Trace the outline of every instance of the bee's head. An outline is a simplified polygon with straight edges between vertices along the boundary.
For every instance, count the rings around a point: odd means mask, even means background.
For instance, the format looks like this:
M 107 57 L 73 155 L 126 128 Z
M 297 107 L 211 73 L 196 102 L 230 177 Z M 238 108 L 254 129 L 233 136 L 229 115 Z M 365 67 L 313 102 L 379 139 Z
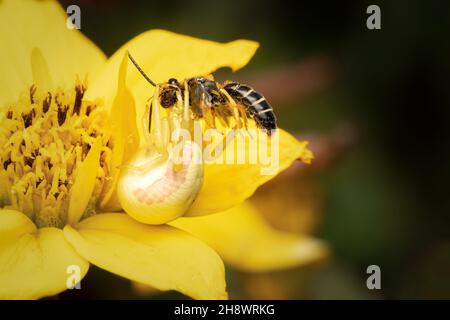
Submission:
M 179 87 L 179 83 L 177 79 L 173 78 L 171 78 L 168 80 L 168 84 Z

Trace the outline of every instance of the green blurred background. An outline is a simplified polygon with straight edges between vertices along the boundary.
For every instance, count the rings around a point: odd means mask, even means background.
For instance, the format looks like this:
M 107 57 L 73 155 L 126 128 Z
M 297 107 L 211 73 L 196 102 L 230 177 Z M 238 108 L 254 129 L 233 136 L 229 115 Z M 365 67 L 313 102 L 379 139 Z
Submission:
M 245 81 L 262 91 L 275 107 L 280 126 L 305 137 L 312 137 L 311 148 L 317 152 L 319 164 L 306 170 L 291 187 L 295 190 L 314 188 L 310 196 L 318 204 L 319 222 L 313 233 L 330 244 L 333 255 L 327 263 L 266 275 L 250 275 L 231 270 L 227 274 L 231 298 L 305 298 L 309 299 L 398 298 L 450 298 L 450 203 L 448 194 L 450 153 L 449 117 L 450 97 L 450 2 L 446 1 L 319 1 L 273 2 L 249 0 L 245 1 L 180 0 L 158 1 L 86 1 L 61 1 L 64 6 L 75 3 L 82 7 L 81 30 L 109 55 L 134 36 L 149 29 L 159 28 L 217 41 L 228 41 L 243 38 L 259 41 L 261 47 L 249 65 L 235 75 L 221 71 L 218 76 Z M 135 293 L 128 282 L 96 269 L 87 276 L 86 283 L 101 283 L 101 287 L 85 285 L 82 293 L 64 293 L 62 297 L 133 298 L 149 298 Z M 372 3 L 381 7 L 382 29 L 373 31 L 366 29 L 366 9 Z M 366 267 L 372 264 L 380 265 L 382 289 L 370 291 L 366 287 Z M 182 298 L 177 293 L 166 293 L 150 297 L 159 298 Z M 269 293 L 262 297 L 249 288 L 264 288 Z M 276 219 L 283 221 L 283 213 L 276 212 Z

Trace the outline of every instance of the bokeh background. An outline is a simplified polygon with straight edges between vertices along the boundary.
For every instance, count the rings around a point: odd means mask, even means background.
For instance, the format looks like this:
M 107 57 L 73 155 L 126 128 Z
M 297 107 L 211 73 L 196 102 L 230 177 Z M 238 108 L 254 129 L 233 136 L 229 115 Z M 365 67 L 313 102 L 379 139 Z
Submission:
M 450 298 L 450 203 L 449 199 L 450 163 L 450 76 L 450 1 L 298 1 L 294 3 L 255 0 L 227 1 L 198 0 L 142 1 L 97 0 L 71 1 L 63 0 L 63 6 L 76 3 L 82 8 L 81 30 L 109 55 L 134 36 L 149 29 L 159 28 L 222 42 L 243 38 L 259 41 L 261 46 L 251 63 L 236 75 L 222 69 L 216 74 L 219 79 L 230 78 L 246 82 L 263 92 L 275 108 L 280 126 L 310 140 L 317 159 L 312 166 L 298 166 L 257 192 L 254 199 L 274 227 L 287 231 L 311 233 L 329 243 L 332 254 L 327 261 L 290 270 L 265 274 L 249 274 L 228 268 L 227 278 L 231 298 L 320 299 Z M 184 298 L 176 293 L 139 293 L 128 281 L 94 268 L 84 281 L 84 290 L 63 293 L 60 298 Z M 366 7 L 374 3 L 381 7 L 382 29 L 373 31 L 366 29 Z M 380 265 L 382 290 L 366 289 L 366 267 L 372 264 Z

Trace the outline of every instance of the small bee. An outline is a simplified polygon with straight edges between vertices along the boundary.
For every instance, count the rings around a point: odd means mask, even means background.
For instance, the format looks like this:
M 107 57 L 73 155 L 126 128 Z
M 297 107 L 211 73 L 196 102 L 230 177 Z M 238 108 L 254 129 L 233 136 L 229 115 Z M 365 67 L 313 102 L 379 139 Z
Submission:
M 176 105 L 183 96 L 188 103 L 194 119 L 204 119 L 208 126 L 215 128 L 215 119 L 218 118 L 222 121 L 224 125 L 229 126 L 229 118 L 234 117 L 237 128 L 241 128 L 243 123 L 246 128 L 247 124 L 247 118 L 253 119 L 258 128 L 262 129 L 270 136 L 277 127 L 275 115 L 272 108 L 263 95 L 249 86 L 235 82 L 226 81 L 223 85 L 206 77 L 192 77 L 180 83 L 177 79 L 171 78 L 165 83 L 158 85 L 160 91 L 154 93 L 159 95 L 159 102 L 163 108 L 171 108 Z M 153 86 L 158 87 L 145 73 L 130 54 L 128 53 L 129 58 L 145 79 Z

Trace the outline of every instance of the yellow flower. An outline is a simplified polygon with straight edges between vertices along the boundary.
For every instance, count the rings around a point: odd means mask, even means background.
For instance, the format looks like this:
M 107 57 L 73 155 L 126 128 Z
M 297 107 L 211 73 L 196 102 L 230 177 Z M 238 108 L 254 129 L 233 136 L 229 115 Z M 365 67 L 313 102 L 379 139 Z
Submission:
M 290 268 L 299 266 L 322 259 L 327 255 L 327 248 L 323 242 L 308 236 L 276 230 L 269 225 L 249 200 L 239 205 L 220 213 L 201 217 L 176 219 L 171 225 L 190 232 L 207 243 L 217 251 L 227 264 L 239 270 L 250 272 L 266 272 Z M 279 200 L 282 201 L 282 195 Z
M 90 263 L 116 274 L 161 290 L 176 290 L 197 299 L 221 299 L 227 297 L 223 262 L 216 252 L 191 234 L 169 225 L 146 225 L 121 212 L 116 191 L 117 182 L 123 166 L 145 141 L 140 124 L 153 89 L 135 72 L 129 72 L 126 51 L 135 52 L 144 70 L 150 70 L 154 80 L 161 82 L 171 77 L 182 79 L 198 75 L 207 75 L 221 67 L 241 68 L 250 60 L 258 46 L 255 42 L 240 40 L 224 44 L 187 37 L 160 30 L 148 31 L 131 40 L 109 59 L 93 44 L 80 33 L 66 28 L 66 15 L 55 1 L 19 1 L 5 0 L 0 2 L 0 37 L 2 44 L 0 55 L 0 161 L 0 298 L 12 299 L 37 298 L 56 294 L 66 289 L 71 266 L 79 267 L 81 279 L 87 273 Z M 260 175 L 260 165 L 253 164 L 235 165 L 206 164 L 204 170 L 204 184 L 186 216 L 203 215 L 228 209 L 244 201 L 262 184 L 275 175 Z M 311 155 L 305 145 L 280 129 L 280 171 L 286 168 L 297 158 L 309 159 Z M 257 266 L 257 259 L 248 262 Z

